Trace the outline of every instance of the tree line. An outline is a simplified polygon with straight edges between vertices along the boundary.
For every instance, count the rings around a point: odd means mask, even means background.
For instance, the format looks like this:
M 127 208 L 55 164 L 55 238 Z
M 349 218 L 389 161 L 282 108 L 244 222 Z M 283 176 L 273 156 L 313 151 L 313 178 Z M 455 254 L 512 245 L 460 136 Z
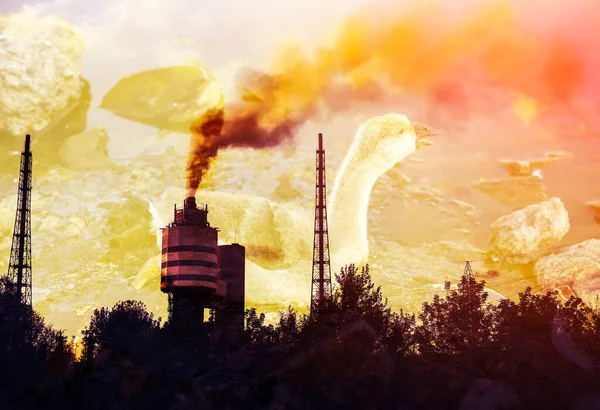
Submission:
M 251 308 L 245 312 L 245 328 L 242 335 L 216 325 L 211 317 L 198 332 L 182 332 L 154 317 L 140 301 L 121 301 L 111 308 L 96 309 L 85 332 L 82 354 L 76 354 L 76 345 L 46 323 L 36 312 L 16 303 L 5 278 L 0 284 L 0 403 L 11 409 L 79 408 L 94 409 L 309 409 L 314 408 L 417 409 L 542 408 L 547 409 L 600 408 L 600 313 L 574 297 L 562 303 L 557 293 L 535 294 L 527 287 L 515 302 L 506 299 L 490 305 L 484 282 L 465 272 L 455 290 L 447 282 L 442 295 L 437 295 L 417 313 L 394 312 L 372 280 L 368 265 L 360 268 L 350 264 L 335 275 L 336 286 L 331 300 L 322 303 L 308 314 L 298 314 L 291 306 L 280 314 L 277 323 L 267 324 L 264 315 Z

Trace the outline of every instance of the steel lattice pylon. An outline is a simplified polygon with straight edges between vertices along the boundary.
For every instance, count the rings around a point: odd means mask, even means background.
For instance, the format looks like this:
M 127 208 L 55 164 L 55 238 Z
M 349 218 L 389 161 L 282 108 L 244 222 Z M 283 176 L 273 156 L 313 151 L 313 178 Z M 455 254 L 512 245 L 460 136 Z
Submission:
M 25 148 L 21 155 L 20 175 L 19 180 L 17 205 L 11 252 L 8 271 L 8 278 L 18 300 L 25 305 L 31 307 L 32 303 L 32 268 L 31 245 L 31 206 L 32 172 L 32 154 L 30 148 L 30 135 L 28 134 L 25 139 Z
M 311 296 L 311 312 L 318 303 L 331 298 L 332 291 L 330 257 L 326 201 L 326 183 L 325 152 L 323 148 L 323 138 L 321 132 L 318 135 L 318 149 L 316 152 L 316 187 L 315 210 L 314 240 L 313 257 Z
M 470 263 L 470 261 L 465 261 L 465 265 L 464 276 L 467 276 L 472 277 L 473 275 L 472 269 Z

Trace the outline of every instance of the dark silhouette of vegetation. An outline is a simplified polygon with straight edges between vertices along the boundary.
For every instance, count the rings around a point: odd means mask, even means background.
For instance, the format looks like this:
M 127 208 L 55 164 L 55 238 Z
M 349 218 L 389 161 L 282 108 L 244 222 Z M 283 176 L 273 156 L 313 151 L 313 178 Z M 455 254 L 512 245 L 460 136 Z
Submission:
M 18 404 L 23 397 L 32 396 L 41 385 L 48 394 L 47 399 L 53 398 L 61 389 L 67 378 L 71 376 L 72 366 L 74 358 L 72 344 L 67 342 L 61 332 L 45 324 L 43 318 L 29 307 L 20 304 L 7 277 L 1 277 L 0 282 L 0 404 L 6 408 L 19 408 Z
M 123 301 L 110 308 L 95 309 L 86 332 L 84 354 L 75 358 L 73 344 L 45 323 L 39 315 L 16 304 L 8 286 L 0 282 L 0 403 L 11 409 L 217 409 L 310 408 L 413 409 L 531 409 L 596 408 L 600 395 L 600 312 L 584 305 L 577 297 L 561 303 L 556 293 L 535 296 L 529 288 L 520 294 L 517 302 L 506 300 L 489 305 L 484 283 L 466 273 L 454 291 L 447 282 L 443 295 L 436 296 L 415 315 L 391 311 L 379 288 L 372 282 L 368 265 L 359 269 L 351 264 L 337 274 L 333 299 L 320 305 L 309 315 L 301 315 L 290 305 L 272 325 L 255 309 L 246 310 L 244 334 L 237 341 L 230 330 L 220 328 L 210 317 L 200 334 L 175 332 L 167 322 L 164 326 L 138 301 Z
M 160 321 L 154 319 L 152 314 L 147 312 L 144 303 L 128 300 L 117 303 L 111 310 L 106 308 L 96 309 L 93 313 L 87 335 L 90 339 L 87 355 L 93 356 L 98 351 L 110 352 L 117 355 L 126 355 L 136 351 L 144 341 L 154 336 L 160 328 Z

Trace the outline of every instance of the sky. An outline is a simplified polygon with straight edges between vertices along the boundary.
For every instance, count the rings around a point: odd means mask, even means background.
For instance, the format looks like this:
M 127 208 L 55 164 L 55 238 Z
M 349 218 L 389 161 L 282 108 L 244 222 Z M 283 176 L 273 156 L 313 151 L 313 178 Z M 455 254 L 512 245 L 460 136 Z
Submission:
M 299 2 L 276 1 L 242 2 L 232 0 L 209 3 L 200 9 L 195 1 L 111 1 L 93 4 L 89 2 L 66 1 L 39 5 L 40 10 L 57 12 L 76 22 L 86 37 L 87 48 L 82 67 L 94 85 L 94 96 L 100 96 L 120 78 L 136 70 L 167 65 L 187 59 L 198 59 L 212 69 L 227 92 L 232 95 L 236 72 L 244 66 L 267 70 L 271 69 L 282 45 L 297 43 L 307 52 L 331 44 L 339 36 L 343 37 L 334 53 L 360 53 L 352 36 L 363 36 L 373 43 L 380 41 L 378 54 L 387 62 L 364 75 L 372 77 L 391 75 L 399 86 L 407 88 L 416 97 L 425 97 L 430 105 L 441 106 L 453 115 L 452 124 L 480 113 L 487 116 L 516 103 L 517 98 L 526 99 L 537 108 L 540 121 L 554 122 L 553 128 L 564 126 L 560 119 L 570 126 L 597 127 L 597 112 L 600 96 L 600 56 L 595 52 L 600 44 L 598 33 L 599 6 L 592 0 L 537 2 L 484 1 L 434 2 L 303 1 Z M 496 98 L 483 94 L 488 88 L 507 88 L 506 93 L 494 94 Z M 352 20 L 345 25 L 344 18 L 353 14 Z M 442 118 L 430 119 L 441 125 Z
M 235 101 L 239 70 L 247 67 L 268 72 L 275 71 L 301 81 L 282 84 L 277 95 L 287 106 L 309 113 L 294 135 L 297 140 L 313 145 L 316 131 L 335 136 L 325 140 L 326 148 L 343 153 L 348 147 L 359 123 L 374 115 L 397 111 L 443 131 L 433 148 L 427 148 L 425 163 L 407 166 L 406 173 L 431 185 L 460 200 L 469 201 L 484 210 L 471 242 L 485 247 L 489 223 L 510 210 L 472 188 L 478 178 L 500 178 L 508 176 L 497 164 L 498 158 L 523 159 L 543 156 L 547 151 L 560 150 L 573 154 L 542 172 L 549 196 L 560 196 L 570 214 L 572 228 L 564 241 L 575 242 L 599 235 L 599 230 L 585 202 L 600 198 L 597 176 L 600 171 L 600 18 L 600 3 L 593 0 L 418 0 L 331 0 L 275 0 L 199 2 L 195 0 L 109 0 L 93 2 L 86 0 L 34 1 L 2 0 L 0 12 L 15 12 L 22 8 L 64 17 L 79 28 L 86 48 L 81 63 L 82 74 L 92 85 L 93 106 L 88 115 L 89 127 L 103 125 L 110 135 L 109 152 L 115 158 L 129 158 L 154 149 L 159 152 L 172 142 L 147 138 L 157 133 L 149 127 L 119 118 L 97 107 L 103 96 L 123 77 L 144 70 L 198 60 L 210 68 L 225 91 L 227 100 Z M 419 204 L 407 206 L 397 202 L 382 211 L 379 231 L 390 241 L 414 245 L 444 239 L 444 229 L 435 220 L 444 217 Z M 352 87 L 328 89 L 341 76 Z M 176 148 L 184 153 L 187 148 L 187 136 L 181 136 Z M 325 105 L 315 116 L 310 109 L 317 99 Z M 312 84 L 308 87 L 293 87 L 297 84 Z
M 203 4 L 201 8 L 193 0 L 181 0 L 172 2 L 141 0 L 91 2 L 71 0 L 27 3 L 12 0 L 3 2 L 0 10 L 16 10 L 23 4 L 43 12 L 61 15 L 78 25 L 85 38 L 86 48 L 81 69 L 94 85 L 93 95 L 97 100 L 119 79 L 133 72 L 193 59 L 199 60 L 211 68 L 229 95 L 233 94 L 236 74 L 241 66 L 267 70 L 273 68 L 282 45 L 296 43 L 309 53 L 316 48 L 326 47 L 342 36 L 336 53 L 347 51 L 345 58 L 363 58 L 354 37 L 363 36 L 385 62 L 379 67 L 362 69 L 367 77 L 390 76 L 395 84 L 406 89 L 416 97 L 426 97 L 429 106 L 440 106 L 453 115 L 452 124 L 477 114 L 486 116 L 517 103 L 518 98 L 526 100 L 523 116 L 531 117 L 536 110 L 540 121 L 553 122 L 552 128 L 564 126 L 560 119 L 570 126 L 598 127 L 595 111 L 600 103 L 600 57 L 595 51 L 599 45 L 598 26 L 599 6 L 593 0 L 517 1 L 381 1 L 338 0 L 330 2 L 308 1 L 272 1 L 244 2 L 229 0 Z M 505 93 L 495 93 L 492 98 L 483 94 L 489 88 L 506 88 Z M 442 124 L 442 118 L 432 118 L 434 122 Z
M 329 2 L 315 1 L 273 1 L 241 2 L 232 0 L 206 3 L 201 7 L 193 0 L 181 0 L 170 2 L 141 0 L 63 1 L 24 3 L 39 12 L 62 15 L 77 25 L 86 42 L 81 71 L 92 85 L 93 104 L 97 105 L 108 90 L 120 79 L 138 71 L 194 60 L 200 61 L 212 70 L 229 100 L 236 99 L 236 74 L 244 67 L 268 71 L 281 68 L 281 48 L 295 43 L 309 55 L 316 49 L 329 48 L 348 62 L 355 58 L 369 61 L 347 76 L 355 85 L 366 79 L 392 78 L 392 84 L 407 92 L 399 96 L 390 91 L 391 97 L 357 109 L 337 113 L 335 120 L 318 122 L 319 129 L 337 135 L 325 141 L 326 146 L 346 149 L 357 123 L 372 114 L 400 109 L 414 120 L 424 122 L 444 131 L 445 135 L 431 155 L 441 164 L 431 171 L 456 181 L 472 174 L 471 167 L 478 169 L 481 177 L 498 177 L 504 174 L 491 161 L 469 160 L 468 155 L 494 155 L 518 159 L 540 156 L 551 149 L 576 150 L 586 159 L 569 166 L 569 171 L 555 169 L 557 178 L 546 179 L 547 183 L 570 193 L 563 200 L 577 205 L 579 214 L 585 214 L 585 203 L 596 195 L 589 174 L 597 154 L 600 104 L 599 4 L 592 0 L 515 1 L 479 0 L 443 1 L 380 1 L 338 0 Z M 135 135 L 151 132 L 142 126 L 93 107 L 88 116 L 90 126 L 102 124 L 112 137 L 108 147 L 114 157 L 136 156 L 140 149 L 148 150 L 148 144 L 139 144 Z M 381 64 L 374 64 L 360 47 L 376 47 Z M 11 0 L 0 7 L 16 10 L 22 3 Z M 587 187 L 588 192 L 572 188 L 574 179 Z M 319 70 L 313 70 L 312 77 L 324 76 Z M 357 85 L 358 91 L 352 98 L 360 98 L 362 88 Z M 534 140 L 539 137 L 545 140 L 541 145 Z

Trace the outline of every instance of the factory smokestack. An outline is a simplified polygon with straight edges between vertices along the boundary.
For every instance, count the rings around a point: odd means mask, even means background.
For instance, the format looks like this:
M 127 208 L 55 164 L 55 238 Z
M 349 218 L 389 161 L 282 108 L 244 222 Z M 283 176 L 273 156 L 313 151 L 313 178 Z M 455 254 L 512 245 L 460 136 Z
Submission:
M 218 269 L 218 235 L 217 230 L 209 225 L 207 219 L 208 208 L 197 208 L 194 196 L 185 199 L 183 208 L 174 207 L 174 221 L 162 231 L 161 291 L 169 294 L 169 322 L 177 326 L 193 328 L 204 323 L 204 310 L 210 306 L 210 297 L 217 291 Z
M 187 196 L 181 209 L 174 205 L 174 218 L 171 224 L 162 229 L 161 291 L 168 294 L 169 306 L 169 323 L 179 329 L 192 332 L 202 327 L 207 309 L 217 313 L 217 325 L 227 327 L 236 333 L 243 331 L 245 275 L 245 248 L 238 244 L 218 246 L 218 229 L 210 226 L 208 219 L 208 207 L 205 205 L 198 207 L 195 196 Z
M 195 196 L 188 196 L 184 201 L 184 208 L 187 209 L 195 209 L 197 208 L 196 204 L 196 200 Z

